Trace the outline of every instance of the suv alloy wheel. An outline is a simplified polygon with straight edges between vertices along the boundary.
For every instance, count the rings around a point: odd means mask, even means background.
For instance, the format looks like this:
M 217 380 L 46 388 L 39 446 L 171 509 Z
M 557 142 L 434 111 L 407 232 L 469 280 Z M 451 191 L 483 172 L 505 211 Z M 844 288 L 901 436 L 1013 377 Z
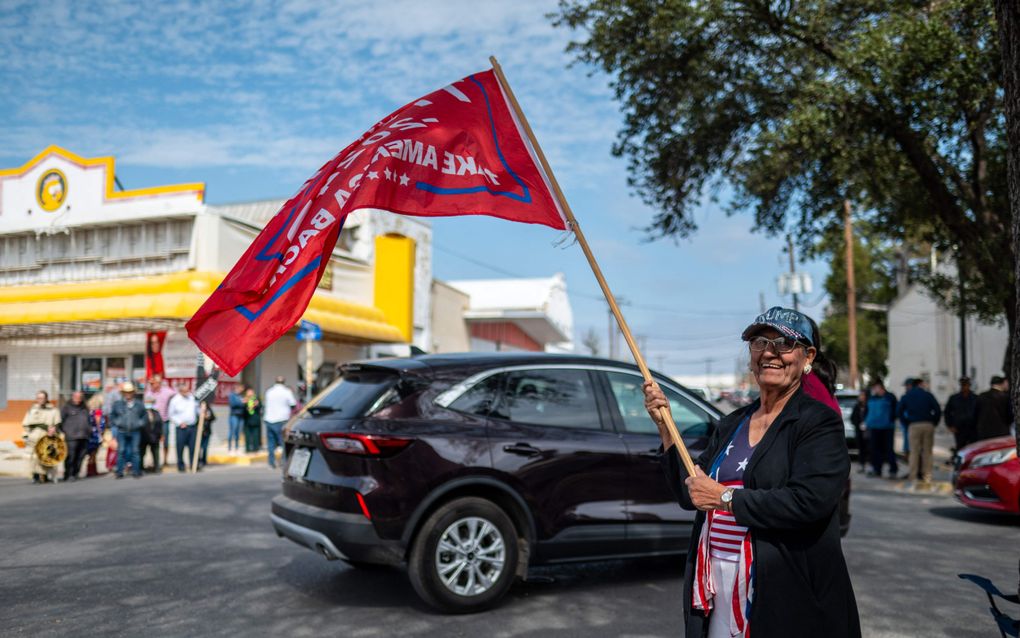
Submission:
M 518 568 L 518 536 L 514 524 L 503 510 L 490 501 L 475 497 L 466 497 L 453 500 L 437 509 L 423 524 L 413 543 L 408 566 L 410 581 L 417 594 L 430 605 L 447 612 L 466 613 L 484 610 L 497 602 L 511 586 Z

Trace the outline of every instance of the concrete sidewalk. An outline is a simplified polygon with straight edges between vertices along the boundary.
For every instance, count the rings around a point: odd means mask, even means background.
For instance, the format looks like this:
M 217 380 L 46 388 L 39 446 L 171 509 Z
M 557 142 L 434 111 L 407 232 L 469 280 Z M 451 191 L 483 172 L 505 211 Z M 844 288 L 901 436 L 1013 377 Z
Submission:
M 228 451 L 226 443 L 211 441 L 208 453 L 208 465 L 239 466 L 243 467 L 256 466 L 268 466 L 268 455 L 266 451 L 250 453 Z M 19 477 L 30 478 L 29 465 L 30 452 L 20 447 L 13 441 L 0 441 L 0 476 Z M 105 464 L 106 448 L 104 445 L 97 455 L 97 468 L 101 476 L 112 472 L 112 468 L 107 468 Z M 176 452 L 170 448 L 167 461 L 164 467 L 168 469 L 176 466 Z M 282 460 L 282 451 L 278 448 L 277 453 L 278 462 Z M 63 477 L 63 468 L 59 467 L 57 475 Z

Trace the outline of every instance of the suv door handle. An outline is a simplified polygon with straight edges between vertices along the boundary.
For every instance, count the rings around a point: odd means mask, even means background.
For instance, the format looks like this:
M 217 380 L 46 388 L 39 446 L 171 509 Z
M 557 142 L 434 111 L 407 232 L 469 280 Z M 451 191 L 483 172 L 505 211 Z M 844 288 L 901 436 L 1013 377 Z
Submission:
M 542 453 L 539 449 L 527 443 L 515 443 L 517 444 L 503 446 L 503 450 L 508 453 L 526 456 L 536 456 Z
M 641 458 L 651 459 L 655 460 L 659 460 L 660 454 L 658 449 L 653 449 L 648 451 L 638 453 L 637 456 Z

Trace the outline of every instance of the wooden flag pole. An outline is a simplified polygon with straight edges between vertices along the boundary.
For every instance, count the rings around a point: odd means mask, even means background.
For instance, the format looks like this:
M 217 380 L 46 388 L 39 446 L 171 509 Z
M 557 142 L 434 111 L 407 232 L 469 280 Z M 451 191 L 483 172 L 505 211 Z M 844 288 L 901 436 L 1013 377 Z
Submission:
M 192 456 L 189 460 L 191 465 L 190 469 L 190 473 L 197 473 L 198 462 L 200 455 L 201 445 L 200 443 L 203 432 L 205 419 L 205 410 L 201 401 L 198 404 L 198 416 L 196 432 L 195 431 L 196 441 L 192 451 Z
M 592 270 L 639 368 L 646 382 L 653 380 L 646 363 L 611 291 L 571 209 L 525 116 L 495 56 L 489 56 L 492 67 L 546 174 L 556 197 Z M 667 408 L 660 408 L 660 415 L 666 424 L 670 437 L 678 452 L 686 470 L 692 477 L 695 473 L 695 467 L 692 459 Z

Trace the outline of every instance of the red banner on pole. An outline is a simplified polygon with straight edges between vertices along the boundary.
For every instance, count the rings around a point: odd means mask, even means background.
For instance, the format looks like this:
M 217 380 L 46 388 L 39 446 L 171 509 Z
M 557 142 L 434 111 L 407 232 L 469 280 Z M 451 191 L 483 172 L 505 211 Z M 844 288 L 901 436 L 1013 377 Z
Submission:
M 326 267 L 347 213 L 362 208 L 377 208 L 401 214 L 427 216 L 487 215 L 518 222 L 541 224 L 563 230 L 567 228 L 564 215 L 531 146 L 492 70 L 476 73 L 402 107 L 377 124 L 319 169 L 269 222 L 220 285 L 186 325 L 191 340 L 232 376 L 300 320 Z

